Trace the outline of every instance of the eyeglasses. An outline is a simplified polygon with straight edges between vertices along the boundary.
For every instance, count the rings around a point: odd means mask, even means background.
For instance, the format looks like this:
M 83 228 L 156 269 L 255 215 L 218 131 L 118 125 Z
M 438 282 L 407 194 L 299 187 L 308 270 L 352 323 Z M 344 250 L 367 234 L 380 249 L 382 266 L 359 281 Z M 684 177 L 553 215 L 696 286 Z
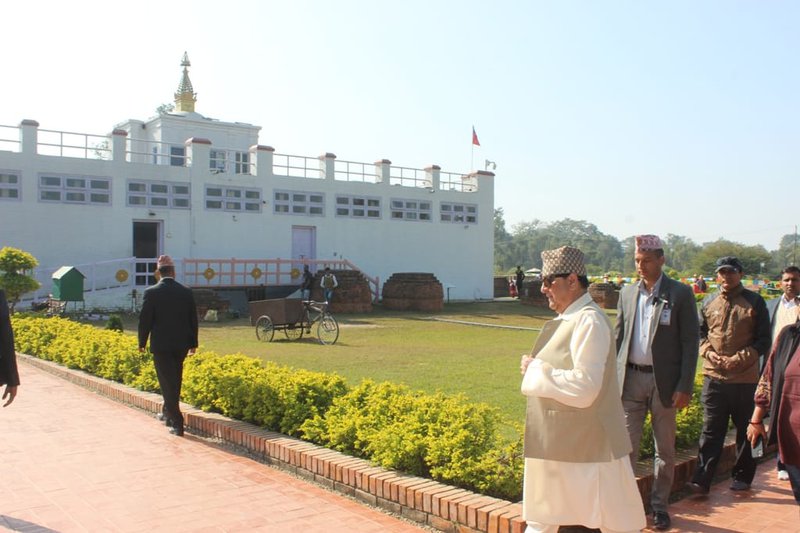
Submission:
M 556 278 L 565 278 L 569 276 L 569 273 L 562 273 L 560 274 L 552 274 L 544 277 L 542 283 L 545 288 L 549 288 L 554 282 Z

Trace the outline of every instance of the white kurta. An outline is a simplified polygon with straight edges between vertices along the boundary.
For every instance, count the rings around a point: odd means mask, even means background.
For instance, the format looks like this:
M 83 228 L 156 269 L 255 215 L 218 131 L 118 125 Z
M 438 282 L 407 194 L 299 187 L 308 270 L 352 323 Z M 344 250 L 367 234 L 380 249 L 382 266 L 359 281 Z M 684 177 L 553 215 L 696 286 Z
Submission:
M 609 458 L 608 462 L 596 463 L 578 463 L 526 458 L 523 493 L 523 517 L 526 521 L 552 525 L 581 525 L 606 531 L 640 531 L 646 524 L 643 506 L 628 455 L 617 459 Z M 574 368 L 569 370 L 557 369 L 535 358 L 528 367 L 524 376 L 521 389 L 524 395 L 553 399 L 568 406 L 586 408 L 592 404 L 600 392 L 612 334 L 609 324 L 593 313 L 577 313 L 592 299 L 588 292 L 570 305 L 556 320 L 577 320 L 570 345 Z

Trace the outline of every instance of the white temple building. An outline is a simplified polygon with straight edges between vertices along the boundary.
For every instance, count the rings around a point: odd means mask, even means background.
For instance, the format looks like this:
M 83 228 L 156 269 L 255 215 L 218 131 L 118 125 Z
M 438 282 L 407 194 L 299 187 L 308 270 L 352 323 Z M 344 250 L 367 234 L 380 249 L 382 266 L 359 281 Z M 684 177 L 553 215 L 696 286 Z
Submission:
M 174 109 L 144 121 L 132 120 L 116 125 L 109 135 L 98 135 L 45 130 L 34 120 L 22 120 L 18 126 L 0 126 L 0 247 L 11 246 L 32 253 L 41 263 L 35 273 L 43 288 L 25 300 L 45 297 L 52 287 L 51 274 L 64 265 L 75 266 L 85 277 L 86 306 L 119 307 L 129 306 L 131 290 L 150 284 L 156 256 L 169 253 L 177 262 L 179 280 L 194 287 L 286 286 L 299 283 L 298 272 L 305 262 L 313 267 L 352 268 L 364 272 L 377 298 L 383 281 L 397 272 L 429 272 L 438 277 L 452 301 L 492 298 L 494 179 L 492 172 L 448 173 L 433 165 L 420 169 L 396 166 L 384 158 L 373 163 L 345 161 L 328 152 L 317 157 L 279 154 L 271 146 L 259 144 L 259 125 L 210 119 L 195 111 L 196 97 L 188 74 L 189 60 L 185 54 Z

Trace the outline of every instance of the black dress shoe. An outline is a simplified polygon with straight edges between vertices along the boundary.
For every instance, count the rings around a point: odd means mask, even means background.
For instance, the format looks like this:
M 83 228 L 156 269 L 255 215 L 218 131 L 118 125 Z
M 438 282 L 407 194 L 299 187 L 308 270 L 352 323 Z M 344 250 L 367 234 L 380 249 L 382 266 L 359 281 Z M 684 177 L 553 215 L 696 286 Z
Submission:
M 172 427 L 173 425 L 172 420 L 166 417 L 164 413 L 162 412 L 156 415 L 157 420 L 164 422 L 167 427 Z
M 655 511 L 653 515 L 653 525 L 655 529 L 661 531 L 670 529 L 671 525 L 671 521 L 670 517 L 668 513 L 664 511 Z
M 181 425 L 177 427 L 173 426 L 174 427 L 170 427 L 169 432 L 170 433 L 177 436 L 183 436 L 184 434 L 184 429 Z

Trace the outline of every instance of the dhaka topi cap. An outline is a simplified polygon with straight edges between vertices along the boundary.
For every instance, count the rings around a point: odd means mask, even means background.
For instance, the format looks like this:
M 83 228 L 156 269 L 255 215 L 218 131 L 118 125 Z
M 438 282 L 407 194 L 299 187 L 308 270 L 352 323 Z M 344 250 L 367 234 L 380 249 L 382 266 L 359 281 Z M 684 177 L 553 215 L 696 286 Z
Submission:
M 553 250 L 548 250 L 542 251 L 541 255 L 543 264 L 541 274 L 543 278 L 550 275 L 575 273 L 577 275 L 582 276 L 586 276 L 586 271 L 583 252 L 575 247 L 568 246 L 564 246 Z
M 662 240 L 656 235 L 649 234 L 645 235 L 639 235 L 635 236 L 635 243 L 636 253 L 658 250 L 663 250 L 664 246 Z
M 160 255 L 157 260 L 157 268 L 160 269 L 163 267 L 174 267 L 175 265 L 173 259 L 168 255 Z
M 716 262 L 716 267 L 715 272 L 717 273 L 725 269 L 731 269 L 736 271 L 740 273 L 743 272 L 743 265 L 737 257 L 733 256 L 725 256 L 720 258 Z

